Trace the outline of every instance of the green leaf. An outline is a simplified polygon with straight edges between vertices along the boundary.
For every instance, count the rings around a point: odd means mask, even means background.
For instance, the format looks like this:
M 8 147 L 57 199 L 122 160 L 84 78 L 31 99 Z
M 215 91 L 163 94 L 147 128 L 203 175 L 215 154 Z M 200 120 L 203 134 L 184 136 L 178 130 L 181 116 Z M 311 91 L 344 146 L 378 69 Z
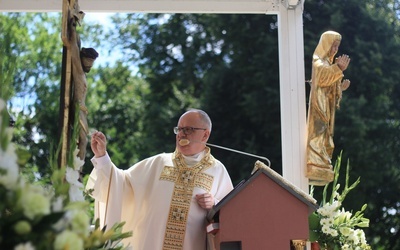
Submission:
M 17 162 L 19 166 L 22 166 L 26 164 L 30 158 L 31 157 L 31 153 L 26 149 L 19 147 L 16 148 L 16 153 L 18 157 L 18 158 Z
M 357 223 L 356 226 L 365 228 L 368 227 L 369 227 L 369 222 L 371 221 L 367 218 L 361 218 L 361 222 Z
M 309 241 L 314 242 L 319 240 L 319 235 L 316 231 L 310 230 L 309 233 Z
M 310 230 L 316 230 L 320 228 L 320 219 L 316 212 L 314 212 L 310 214 L 308 220 L 309 222 L 309 226 Z

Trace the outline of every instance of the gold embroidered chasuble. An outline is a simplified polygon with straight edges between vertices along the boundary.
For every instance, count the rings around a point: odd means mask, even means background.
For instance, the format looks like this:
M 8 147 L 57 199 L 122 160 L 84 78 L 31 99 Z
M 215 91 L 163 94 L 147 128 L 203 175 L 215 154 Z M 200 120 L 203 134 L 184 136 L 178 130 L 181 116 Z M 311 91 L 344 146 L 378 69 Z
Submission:
M 133 231 L 133 236 L 123 240 L 124 244 L 134 250 L 148 249 L 155 250 L 167 249 L 196 250 L 204 250 L 206 246 L 206 217 L 207 211 L 199 206 L 194 195 L 208 192 L 212 194 L 216 202 L 220 200 L 234 188 L 228 173 L 223 164 L 210 155 L 210 148 L 207 149 L 194 159 L 176 153 L 164 153 L 150 157 L 137 163 L 127 170 L 118 169 L 112 162 L 107 153 L 104 157 L 92 159 L 94 167 L 86 186 L 87 190 L 93 189 L 92 193 L 95 203 L 96 218 L 100 218 L 101 226 L 112 225 L 117 222 L 125 221 L 124 231 Z
M 210 153 L 210 149 L 206 147 L 206 154 L 200 162 L 191 167 L 187 166 L 183 157 L 182 154 L 177 151 L 174 152 L 172 161 L 174 166 L 165 166 L 160 176 L 160 180 L 170 181 L 175 183 L 171 199 L 171 203 L 165 232 L 163 250 L 169 250 L 182 249 L 184 241 L 186 229 L 188 212 L 189 212 L 191 201 L 193 198 L 193 191 L 195 186 L 201 188 L 207 192 L 210 192 L 213 184 L 213 177 L 203 172 L 212 166 L 213 166 L 215 160 Z

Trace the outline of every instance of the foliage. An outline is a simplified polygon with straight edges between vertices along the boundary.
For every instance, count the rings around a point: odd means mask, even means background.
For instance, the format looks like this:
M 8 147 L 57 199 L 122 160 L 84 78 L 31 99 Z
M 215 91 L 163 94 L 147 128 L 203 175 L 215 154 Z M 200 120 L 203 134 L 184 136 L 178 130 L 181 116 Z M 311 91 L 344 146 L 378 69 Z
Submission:
M 116 30 L 119 30 L 118 40 L 123 46 L 124 52 L 131 60 L 139 62 L 139 72 L 148 82 L 150 90 L 146 110 L 141 119 L 144 125 L 143 137 L 147 143 L 147 154 L 173 149 L 172 132 L 171 128 L 175 126 L 180 114 L 188 108 L 201 108 L 207 111 L 215 125 L 209 142 L 269 157 L 273 163 L 272 167 L 280 173 L 281 161 L 279 110 L 279 77 L 276 21 L 276 16 L 260 15 L 234 15 L 160 14 L 138 15 L 132 14 L 116 19 Z M 227 166 L 234 182 L 238 182 L 249 175 L 255 159 L 230 152 L 212 149 L 213 154 Z
M 101 229 L 97 220 L 93 230 L 90 229 L 90 218 L 88 212 L 89 205 L 84 199 L 82 191 L 83 185 L 78 181 L 79 177 L 78 169 L 84 164 L 76 155 L 72 165 L 58 169 L 55 159 L 51 162 L 55 165 L 49 166 L 53 169 L 52 186 L 42 185 L 38 182 L 29 182 L 19 175 L 19 164 L 24 164 L 18 156 L 15 149 L 15 145 L 11 143 L 12 129 L 9 125 L 5 102 L 0 97 L 0 198 L 2 202 L 0 206 L 0 249 L 7 249 L 107 249 L 124 249 L 121 240 L 132 234 L 122 232 L 123 223 L 117 224 L 108 229 Z
M 213 118 L 215 130 L 211 140 L 221 145 L 230 147 L 270 158 L 274 171 L 281 172 L 282 161 L 281 154 L 280 107 L 278 53 L 278 31 L 275 25 L 278 17 L 271 15 L 233 15 L 229 16 L 219 15 L 217 25 L 213 25 L 214 29 L 213 35 L 223 42 L 221 56 L 225 61 L 215 66 L 205 74 L 205 90 L 201 101 L 205 109 L 210 110 L 210 114 Z M 233 180 L 237 182 L 247 177 L 250 171 L 250 166 L 255 159 L 224 151 L 214 150 L 216 156 L 226 165 Z
M 364 217 L 364 212 L 368 204 L 364 204 L 360 210 L 354 213 L 344 210 L 343 203 L 348 193 L 356 187 L 360 181 L 359 177 L 354 183 L 349 186 L 349 162 L 347 163 L 345 185 L 341 193 L 339 193 L 340 185 L 338 182 L 341 164 L 341 155 L 339 155 L 336 162 L 334 170 L 335 175 L 332 183 L 325 185 L 323 192 L 323 196 L 320 207 L 309 216 L 310 238 L 312 242 L 317 241 L 322 248 L 323 249 L 340 250 L 338 249 L 349 250 L 356 249 L 365 250 L 372 249 L 367 242 L 364 231 L 359 228 L 364 228 L 369 226 L 369 219 Z M 332 184 L 330 197 L 327 197 L 328 188 Z
M 59 138 L 60 128 L 55 121 L 59 120 L 60 87 L 63 47 L 60 35 L 61 17 L 59 13 L 0 13 L 0 27 L 2 31 L 0 35 L 0 44 L 3 48 L 6 65 L 14 61 L 16 63 L 15 72 L 12 76 L 12 97 L 9 101 L 9 111 L 16 121 L 13 139 L 18 145 L 24 145 L 32 153 L 23 171 L 29 168 L 28 172 L 37 171 L 39 176 L 49 178 L 51 174 L 47 167 L 50 145 L 54 141 L 50 138 Z M 91 25 L 84 29 L 79 26 L 78 30 L 83 32 L 81 42 L 81 47 L 90 47 L 98 44 L 101 32 L 99 25 Z
M 68 165 L 58 168 L 57 160 L 58 150 L 50 157 L 50 170 L 52 168 L 51 185 L 45 185 L 46 181 L 40 182 L 34 179 L 25 179 L 19 170 L 25 166 L 27 158 L 26 150 L 17 150 L 16 144 L 11 142 L 13 131 L 10 121 L 6 103 L 3 98 L 9 97 L 12 89 L 10 84 L 13 71 L 0 67 L 0 75 L 5 77 L 1 79 L 0 106 L 0 197 L 2 201 L 0 205 L 0 249 L 31 250 L 40 249 L 94 249 L 109 249 L 118 250 L 125 249 L 121 241 L 132 233 L 122 233 L 123 223 L 118 223 L 108 229 L 99 227 L 99 221 L 97 220 L 93 229 L 90 228 L 89 203 L 85 201 L 82 189 L 83 185 L 79 180 L 79 171 L 84 162 L 76 156 L 77 150 L 69 150 L 68 159 Z M 78 135 L 78 122 L 75 123 L 72 141 L 75 141 Z M 74 149 L 77 145 L 70 145 Z
M 87 96 L 87 106 L 90 111 L 88 121 L 91 131 L 98 130 L 104 132 L 108 138 L 108 144 L 107 148 L 116 165 L 121 168 L 128 168 L 131 164 L 140 160 L 146 154 L 144 149 L 146 142 L 141 131 L 144 131 L 142 117 L 148 103 L 147 97 L 149 92 L 147 83 L 143 80 L 137 77 L 133 76 L 129 68 L 120 62 L 116 62 L 115 67 L 101 67 L 92 73 L 98 77 L 98 80 L 89 83 L 90 90 Z M 86 167 L 83 172 L 88 173 L 93 167 L 90 163 Z M 87 152 L 92 152 L 88 148 Z

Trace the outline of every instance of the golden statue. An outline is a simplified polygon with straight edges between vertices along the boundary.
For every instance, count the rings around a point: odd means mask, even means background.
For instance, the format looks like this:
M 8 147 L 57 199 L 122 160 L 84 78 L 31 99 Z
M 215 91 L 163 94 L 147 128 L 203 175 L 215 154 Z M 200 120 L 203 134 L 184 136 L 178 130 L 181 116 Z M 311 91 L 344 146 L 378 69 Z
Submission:
M 307 166 L 306 177 L 309 178 L 309 184 L 321 186 L 333 181 L 334 175 L 333 169 L 331 161 L 334 148 L 333 136 L 334 132 L 335 110 L 338 109 L 342 96 L 342 92 L 349 87 L 350 83 L 348 79 L 343 80 L 343 73 L 347 68 L 350 62 L 349 56 L 344 54 L 336 58 L 334 58 L 339 48 L 342 36 L 338 33 L 333 31 L 327 31 L 322 34 L 313 55 L 312 68 L 312 76 L 309 102 L 307 123 L 308 127 L 307 152 Z

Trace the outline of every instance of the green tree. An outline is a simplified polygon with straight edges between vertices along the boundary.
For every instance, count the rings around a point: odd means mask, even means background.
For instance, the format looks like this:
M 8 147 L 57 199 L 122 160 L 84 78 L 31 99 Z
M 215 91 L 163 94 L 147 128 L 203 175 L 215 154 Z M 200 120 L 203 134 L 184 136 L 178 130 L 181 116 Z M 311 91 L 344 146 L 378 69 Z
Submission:
M 142 155 L 146 155 L 145 151 L 146 140 L 143 136 L 144 125 L 142 120 L 142 116 L 147 106 L 148 85 L 141 79 L 132 75 L 131 70 L 120 62 L 116 62 L 115 66 L 111 67 L 99 67 L 94 74 L 96 77 L 96 81 L 90 81 L 87 103 L 89 112 L 88 121 L 91 132 L 95 130 L 103 131 L 108 139 L 108 151 L 112 158 L 114 163 L 120 168 L 125 169 L 129 167 L 134 163 L 142 159 Z M 90 162 L 86 161 L 84 172 L 87 173 L 93 168 Z M 93 156 L 88 143 L 88 157 Z
M 217 41 L 223 41 L 221 48 L 221 55 L 222 61 L 209 69 L 206 73 L 204 79 L 205 91 L 202 97 L 202 103 L 214 118 L 215 130 L 213 140 L 218 144 L 222 144 L 243 151 L 267 157 L 271 162 L 271 166 L 276 172 L 281 172 L 281 148 L 279 90 L 278 36 L 276 26 L 276 16 L 262 15 L 218 15 L 212 26 L 212 31 Z M 233 179 L 236 183 L 244 178 L 248 177 L 256 159 L 226 151 L 216 151 L 217 156 L 222 159 L 228 168 Z
M 117 19 L 117 28 L 120 32 L 117 39 L 125 46 L 124 54 L 129 55 L 128 60 L 138 62 L 139 73 L 149 84 L 150 94 L 147 98 L 146 111 L 142 117 L 145 130 L 143 132 L 147 142 L 146 147 L 147 154 L 142 156 L 143 158 L 156 153 L 174 150 L 174 135 L 172 129 L 176 124 L 180 114 L 188 107 L 199 107 L 198 97 L 203 84 L 199 78 L 202 68 L 196 68 L 197 64 L 204 64 L 208 63 L 197 57 L 193 52 L 199 49 L 202 44 L 198 44 L 196 38 L 193 38 L 193 47 L 185 46 L 187 37 L 185 25 L 193 21 L 176 16 L 154 14 L 150 15 L 141 15 L 131 14 Z M 163 23 L 163 17 L 169 22 Z M 169 17 L 177 20 L 168 20 Z
M 174 147 L 171 143 L 172 128 L 176 123 L 181 113 L 188 108 L 201 108 L 207 111 L 213 120 L 214 128 L 210 142 L 221 145 L 269 157 L 279 171 L 281 163 L 280 157 L 279 106 L 279 90 L 276 18 L 264 15 L 239 15 L 151 14 L 145 15 L 130 15 L 116 20 L 123 46 L 126 50 L 125 54 L 130 55 L 130 60 L 139 61 L 139 71 L 149 84 L 151 90 L 144 120 L 150 153 L 165 150 L 158 145 L 170 145 L 170 151 Z M 213 154 L 224 162 L 236 183 L 249 175 L 256 160 L 229 152 L 213 149 Z
M 57 56 L 60 49 L 60 42 L 59 35 L 55 26 L 57 22 L 56 18 L 46 14 L 34 14 L 12 13 L 5 15 L 0 15 L 0 26 L 2 27 L 1 44 L 5 47 L 6 57 L 10 60 L 15 59 L 17 63 L 13 81 L 14 97 L 10 103 L 10 113 L 16 118 L 16 126 L 14 140 L 19 144 L 23 145 L 28 149 L 32 156 L 25 168 L 36 171 L 37 165 L 42 175 L 46 172 L 47 159 L 49 150 L 49 143 L 45 141 L 48 139 L 47 135 L 54 138 L 57 126 L 53 124 L 58 114 L 57 95 L 47 95 L 52 91 L 52 86 L 51 82 L 56 80 L 59 76 L 60 72 L 59 66 L 61 57 Z M 45 105 L 46 109 L 41 112 L 36 112 L 41 109 L 41 105 Z
M 0 15 L 0 26 L 2 31 L 0 35 L 0 42 L 4 51 L 4 56 L 8 62 L 16 61 L 16 67 L 13 82 L 14 97 L 9 103 L 9 110 L 16 120 L 16 124 L 14 132 L 14 139 L 18 144 L 23 145 L 29 150 L 31 157 L 25 167 L 30 172 L 36 172 L 44 177 L 50 174 L 48 160 L 50 153 L 51 145 L 58 145 L 59 126 L 58 126 L 60 90 L 62 52 L 62 46 L 60 29 L 61 25 L 61 14 L 47 13 L 9 13 Z M 99 26 L 92 25 L 90 29 L 82 30 L 87 34 L 89 30 L 91 36 L 98 38 Z M 100 39 L 91 39 L 93 45 Z M 82 46 L 87 45 L 81 37 Z M 83 32 L 80 27 L 78 32 Z

